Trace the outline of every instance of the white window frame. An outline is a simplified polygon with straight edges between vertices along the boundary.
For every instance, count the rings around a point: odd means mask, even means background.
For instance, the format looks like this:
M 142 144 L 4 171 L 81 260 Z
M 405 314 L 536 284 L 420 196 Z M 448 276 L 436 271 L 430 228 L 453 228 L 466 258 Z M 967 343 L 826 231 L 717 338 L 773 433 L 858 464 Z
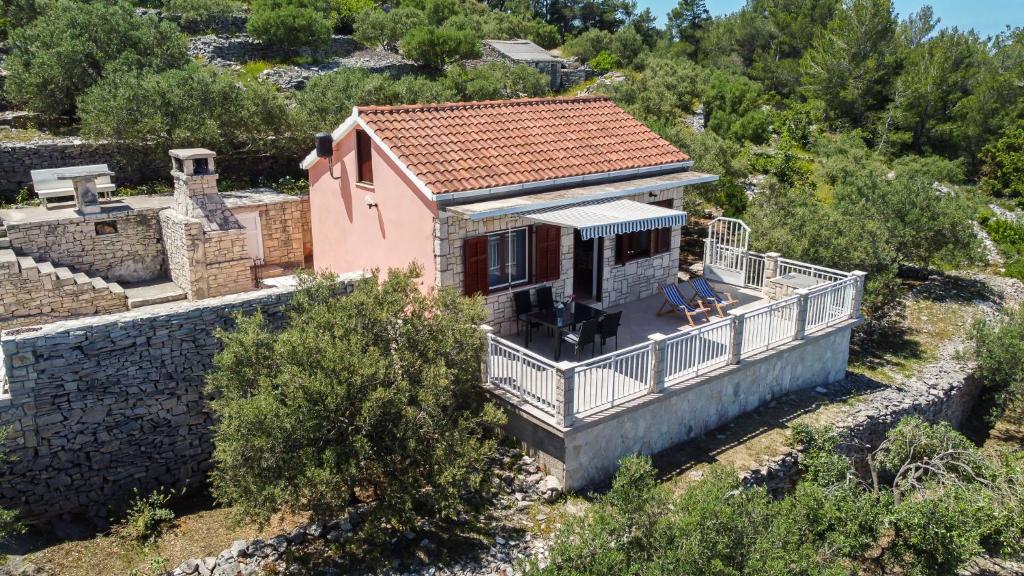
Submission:
M 505 235 L 507 239 L 506 251 L 506 255 L 511 254 L 513 232 L 524 231 L 525 245 L 524 249 L 525 267 L 525 273 L 523 280 L 511 281 L 511 268 L 506 265 L 506 282 L 492 286 L 488 284 L 488 290 L 496 290 L 530 283 L 530 264 L 531 258 L 530 247 L 530 231 L 528 226 L 524 226 L 486 234 L 489 246 L 491 237 Z M 488 250 L 488 280 L 490 277 L 490 270 L 491 264 L 490 260 L 489 247 Z

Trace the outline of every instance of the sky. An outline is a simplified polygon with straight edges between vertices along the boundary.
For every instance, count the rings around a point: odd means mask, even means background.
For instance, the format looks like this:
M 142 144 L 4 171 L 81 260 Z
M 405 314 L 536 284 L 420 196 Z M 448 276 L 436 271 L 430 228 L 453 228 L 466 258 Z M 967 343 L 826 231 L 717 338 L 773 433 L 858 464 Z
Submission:
M 1024 0 L 894 0 L 897 13 L 902 17 L 919 9 L 922 5 L 930 4 L 941 21 L 940 27 L 949 27 L 956 26 L 964 30 L 973 28 L 983 37 L 1003 31 L 1006 25 L 1017 26 L 1024 26 Z M 706 0 L 706 4 L 713 15 L 717 16 L 736 11 L 745 4 L 745 0 Z M 659 19 L 659 23 L 664 23 L 664 16 L 677 2 L 677 0 L 637 0 L 640 7 L 650 7 Z

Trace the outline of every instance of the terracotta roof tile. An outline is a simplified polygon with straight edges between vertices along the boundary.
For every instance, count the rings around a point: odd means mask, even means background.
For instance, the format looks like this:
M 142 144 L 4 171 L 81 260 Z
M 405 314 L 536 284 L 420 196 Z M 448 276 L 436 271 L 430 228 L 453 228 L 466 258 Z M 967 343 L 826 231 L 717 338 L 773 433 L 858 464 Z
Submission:
M 358 114 L 411 170 L 436 194 L 448 193 L 682 162 L 689 160 L 688 156 L 647 128 L 606 97 L 576 97 L 572 98 L 541 98 L 444 104 L 359 107 Z

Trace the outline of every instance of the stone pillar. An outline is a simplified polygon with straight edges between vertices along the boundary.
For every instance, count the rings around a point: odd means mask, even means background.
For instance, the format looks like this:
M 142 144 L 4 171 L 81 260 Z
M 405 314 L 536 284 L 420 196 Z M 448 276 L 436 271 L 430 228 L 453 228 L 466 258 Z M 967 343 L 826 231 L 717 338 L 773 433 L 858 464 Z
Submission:
M 489 362 L 491 338 L 495 328 L 485 324 L 480 326 L 480 331 L 483 338 L 484 344 L 481 356 L 481 380 L 484 384 L 489 383 Z
M 564 428 L 572 427 L 574 421 L 575 408 L 574 405 L 574 395 L 576 363 L 564 361 L 556 365 L 558 376 L 555 393 L 555 420 L 557 425 Z
M 859 270 L 856 270 L 851 273 L 857 280 L 854 285 L 854 292 L 850 318 L 855 319 L 861 318 L 861 309 L 864 293 L 866 277 L 867 273 Z
M 779 260 L 782 254 L 775 252 L 767 252 L 764 256 L 764 278 L 762 291 L 768 298 L 774 298 L 772 284 L 768 281 L 779 276 Z
M 795 324 L 794 340 L 800 340 L 804 339 L 806 332 L 807 319 L 809 300 L 809 296 L 810 290 L 806 289 L 796 289 L 795 294 L 799 297 L 798 300 L 797 314 Z
M 666 382 L 666 358 L 667 336 L 660 333 L 655 333 L 648 336 L 651 347 L 650 383 L 649 390 L 650 393 L 658 393 L 664 390 Z
M 730 364 L 739 364 L 741 360 L 744 324 L 745 317 L 743 313 L 739 313 L 734 311 L 729 311 L 732 325 L 732 340 L 730 350 Z

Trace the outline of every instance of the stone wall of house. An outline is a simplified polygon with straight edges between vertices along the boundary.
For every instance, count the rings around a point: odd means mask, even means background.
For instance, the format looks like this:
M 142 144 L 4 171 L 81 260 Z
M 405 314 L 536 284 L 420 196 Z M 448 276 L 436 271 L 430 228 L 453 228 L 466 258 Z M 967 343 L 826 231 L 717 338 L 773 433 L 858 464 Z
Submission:
M 167 270 L 159 216 L 157 209 L 139 209 L 36 222 L 6 223 L 6 229 L 13 249 L 20 255 L 27 255 L 50 262 L 57 266 L 66 266 L 114 282 L 132 282 L 149 280 L 163 276 Z
M 604 268 L 602 288 L 602 306 L 608 307 L 638 300 L 658 293 L 662 285 L 676 281 L 678 276 L 681 229 L 676 227 L 672 234 L 670 249 L 667 253 L 660 254 L 619 265 L 615 263 L 615 236 L 604 238 Z M 648 203 L 673 199 L 673 209 L 682 210 L 683 187 L 658 192 L 656 197 L 652 197 L 647 193 L 633 196 L 628 198 L 641 203 Z
M 264 262 L 269 265 L 278 265 L 288 268 L 301 267 L 305 259 L 305 237 L 312 234 L 309 230 L 309 206 L 308 197 L 299 197 L 285 196 L 275 193 L 267 195 L 252 191 L 244 192 L 245 203 L 235 202 L 236 193 L 224 193 L 232 213 L 236 215 L 258 212 L 263 242 Z
M 25 519 L 34 521 L 70 513 L 84 513 L 107 519 L 108 507 L 122 504 L 135 487 L 144 491 L 159 487 L 202 483 L 211 465 L 211 415 L 203 393 L 205 374 L 211 369 L 213 356 L 222 347 L 213 334 L 217 329 L 231 326 L 233 313 L 261 310 L 274 323 L 280 323 L 294 289 L 277 288 L 194 302 L 184 301 L 158 305 L 112 315 L 53 323 L 45 326 L 4 333 L 0 341 L 9 394 L 0 400 L 0 425 L 14 430 L 8 445 L 15 460 L 0 467 L 0 506 L 19 509 Z M 342 293 L 350 291 L 358 275 L 343 278 Z
M 462 291 L 464 276 L 463 239 L 469 237 L 527 226 L 531 224 L 519 216 L 506 216 L 474 221 L 442 211 L 435 223 L 435 243 L 436 285 Z M 494 291 L 485 297 L 485 304 L 489 314 L 488 324 L 495 328 L 497 334 L 505 335 L 515 333 L 516 325 L 512 293 L 521 290 L 536 288 L 534 284 L 525 284 Z M 573 229 L 563 227 L 560 243 L 560 250 L 562 254 L 560 275 L 558 280 L 543 284 L 552 286 L 555 301 L 563 299 L 572 292 L 573 266 Z
M 123 311 L 127 309 L 127 300 L 124 290 L 116 283 L 109 284 L 102 279 L 72 272 L 63 267 L 54 267 L 51 263 L 39 262 L 28 256 L 16 257 L 11 249 L 0 250 L 0 329 L 8 329 L 20 326 L 33 325 L 62 319 Z

